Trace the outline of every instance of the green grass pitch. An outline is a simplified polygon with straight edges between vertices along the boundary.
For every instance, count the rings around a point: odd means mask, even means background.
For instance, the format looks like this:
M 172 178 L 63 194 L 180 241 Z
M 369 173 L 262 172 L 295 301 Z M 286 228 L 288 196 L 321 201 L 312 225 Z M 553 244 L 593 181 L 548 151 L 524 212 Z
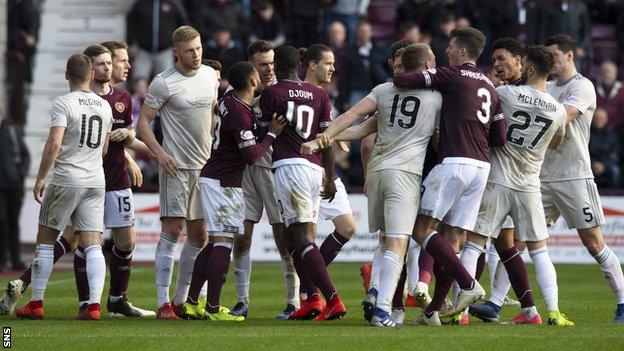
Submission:
M 597 265 L 557 265 L 561 311 L 577 324 L 573 327 L 488 325 L 472 318 L 470 326 L 427 327 L 410 325 L 421 311 L 410 307 L 407 311 L 406 326 L 401 329 L 372 328 L 363 321 L 360 305 L 363 293 L 358 264 L 336 264 L 330 266 L 330 273 L 347 306 L 348 314 L 342 320 L 327 322 L 278 321 L 273 318 L 283 308 L 284 296 L 283 282 L 279 264 L 254 264 L 252 273 L 250 318 L 242 323 L 213 323 L 206 321 L 159 321 L 152 319 L 125 319 L 104 317 L 100 322 L 74 321 L 77 310 L 75 287 L 72 272 L 53 272 L 45 301 L 46 312 L 44 321 L 19 321 L 13 316 L 0 316 L 1 327 L 12 327 L 12 348 L 19 350 L 175 350 L 289 350 L 293 351 L 312 350 L 427 350 L 624 350 L 624 326 L 613 325 L 614 298 Z M 155 308 L 154 271 L 150 266 L 136 266 L 133 272 L 129 293 L 132 302 L 139 307 Z M 222 304 L 231 307 L 235 301 L 232 269 L 223 292 Z M 547 315 L 530 265 L 531 283 L 542 317 Z M 508 319 L 517 312 L 517 308 L 505 308 L 502 319 Z M 489 286 L 486 272 L 482 281 L 485 287 Z M 3 287 L 10 279 L 5 276 L 0 281 Z M 17 305 L 21 306 L 28 300 L 24 298 Z

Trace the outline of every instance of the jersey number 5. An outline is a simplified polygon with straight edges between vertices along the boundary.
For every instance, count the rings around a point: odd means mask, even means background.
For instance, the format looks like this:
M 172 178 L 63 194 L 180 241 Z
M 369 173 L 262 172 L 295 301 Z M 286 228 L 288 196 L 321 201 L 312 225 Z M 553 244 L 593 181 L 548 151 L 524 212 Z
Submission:
M 304 139 L 308 139 L 311 133 L 312 125 L 314 118 L 314 110 L 312 107 L 305 105 L 297 105 L 292 101 L 287 101 L 287 107 L 286 118 L 289 122 L 293 124 L 296 132 L 300 137 Z
M 88 118 L 88 120 L 86 114 L 82 114 L 81 122 L 80 133 L 79 147 L 83 147 L 86 140 L 86 145 L 90 148 L 94 149 L 99 147 L 101 143 L 102 139 L 102 133 L 103 125 L 102 118 L 97 115 L 93 115 Z M 92 142 L 94 131 L 97 136 L 97 140 L 94 142 Z M 97 122 L 97 127 L 93 126 Z M 86 130 L 88 124 L 88 131 Z

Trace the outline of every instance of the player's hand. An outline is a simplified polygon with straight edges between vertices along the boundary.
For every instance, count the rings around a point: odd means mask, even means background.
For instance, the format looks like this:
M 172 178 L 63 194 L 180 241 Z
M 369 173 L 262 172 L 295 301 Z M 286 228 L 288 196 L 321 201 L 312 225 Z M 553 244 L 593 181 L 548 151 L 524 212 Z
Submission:
M 316 140 L 320 148 L 324 149 L 329 147 L 332 145 L 333 141 L 329 136 L 327 133 L 321 133 L 316 135 Z
M 168 175 L 172 176 L 176 176 L 178 172 L 178 168 L 177 161 L 172 156 L 167 153 L 163 151 L 163 152 L 157 155 L 157 160 L 160 167 L 164 168 Z
M 344 141 L 337 141 L 336 143 L 339 147 L 339 148 L 345 152 L 349 153 L 350 152 L 350 148 L 348 143 Z
M 311 155 L 314 153 L 318 152 L 319 148 L 320 149 L 316 140 L 312 140 L 302 144 L 301 148 L 300 153 L 305 156 L 307 155 Z
M 109 136 L 109 140 L 115 142 L 120 142 L 124 140 L 131 134 L 131 130 L 127 128 L 118 128 L 110 133 Z
M 42 203 L 45 186 L 45 184 L 44 180 L 37 180 L 34 186 L 33 191 L 34 197 L 37 202 L 41 204 Z
M 284 128 L 287 124 L 287 121 L 283 116 L 279 115 L 278 117 L 277 113 L 274 113 L 268 127 L 268 131 L 276 135 L 280 135 Z
M 140 168 L 136 162 L 132 159 L 127 159 L 126 161 L 126 165 L 131 177 L 132 185 L 133 186 L 137 187 L 141 187 L 143 182 L 143 177 L 142 172 Z
M 336 186 L 333 180 L 334 179 L 328 179 L 328 177 L 325 177 L 323 181 L 323 191 L 322 189 L 320 196 L 321 194 L 322 199 L 327 199 L 330 203 L 335 197 L 335 195 L 337 191 Z

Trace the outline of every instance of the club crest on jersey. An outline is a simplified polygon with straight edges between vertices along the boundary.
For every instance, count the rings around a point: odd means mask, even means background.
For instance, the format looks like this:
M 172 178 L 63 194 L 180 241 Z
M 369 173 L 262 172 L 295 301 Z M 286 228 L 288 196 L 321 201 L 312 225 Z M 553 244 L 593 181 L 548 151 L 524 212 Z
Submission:
M 124 103 L 120 102 L 116 102 L 115 104 L 115 108 L 119 113 L 123 113 L 125 111 L 126 107 Z
M 436 68 L 432 68 L 425 70 L 431 74 L 436 74 L 437 72 Z
M 242 131 L 240 132 L 240 136 L 242 140 L 252 140 L 254 138 L 254 134 L 250 131 L 246 130 L 248 131 Z

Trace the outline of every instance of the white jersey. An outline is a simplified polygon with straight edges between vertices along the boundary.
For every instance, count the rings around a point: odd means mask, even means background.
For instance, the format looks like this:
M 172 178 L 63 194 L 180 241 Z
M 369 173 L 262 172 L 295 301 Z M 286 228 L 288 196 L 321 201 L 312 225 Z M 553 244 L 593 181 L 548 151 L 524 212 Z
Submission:
M 201 169 L 210 156 L 212 140 L 211 132 L 213 109 L 217 99 L 218 81 L 216 73 L 212 68 L 204 65 L 192 76 L 187 76 L 174 65 L 156 76 L 149 87 L 147 96 L 145 100 L 146 105 L 158 111 L 161 121 L 163 136 L 163 148 L 176 160 L 180 169 Z
M 558 102 L 578 110 L 582 113 L 570 123 L 566 124 L 566 136 L 560 147 L 556 150 L 547 151 L 540 177 L 542 181 L 556 181 L 589 178 L 593 178 L 588 147 L 590 136 L 590 126 L 596 106 L 596 95 L 593 83 L 578 73 L 567 82 L 558 86 L 554 81 L 547 84 L 547 90 Z
M 51 184 L 68 187 L 93 188 L 105 188 L 102 151 L 107 135 L 111 131 L 113 122 L 112 111 L 108 102 L 92 92 L 74 91 L 56 98 L 53 105 L 51 117 L 51 127 L 65 127 L 61 148 L 54 165 L 53 175 Z
M 373 172 L 388 169 L 400 170 L 422 175 L 422 171 L 427 147 L 430 139 L 434 132 L 436 118 L 441 112 L 442 98 L 439 92 L 431 90 L 409 89 L 397 89 L 392 82 L 377 85 L 367 97 L 377 103 L 378 119 L 377 139 L 368 164 L 367 172 Z
M 507 125 L 507 140 L 504 146 L 496 148 L 492 148 L 490 153 L 491 167 L 489 178 L 490 182 L 500 184 L 515 190 L 527 192 L 540 192 L 540 172 L 546 151 L 551 140 L 558 131 L 562 133 L 567 117 L 564 106 L 558 102 L 549 94 L 538 90 L 528 85 L 514 86 L 505 85 L 496 89 L 501 101 Z

